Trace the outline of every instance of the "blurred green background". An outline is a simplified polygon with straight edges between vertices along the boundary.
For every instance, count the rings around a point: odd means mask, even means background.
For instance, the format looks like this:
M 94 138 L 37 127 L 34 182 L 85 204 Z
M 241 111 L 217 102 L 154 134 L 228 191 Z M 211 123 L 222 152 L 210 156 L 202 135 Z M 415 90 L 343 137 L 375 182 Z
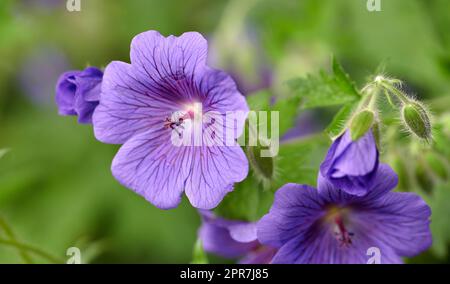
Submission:
M 67 247 L 77 246 L 83 250 L 83 261 L 99 262 L 166 263 L 185 263 L 190 261 L 200 221 L 198 214 L 185 199 L 178 209 L 167 211 L 159 210 L 131 191 L 120 186 L 110 174 L 110 163 L 119 146 L 103 144 L 95 140 L 90 126 L 76 124 L 75 117 L 58 117 L 54 99 L 54 87 L 59 73 L 71 69 L 82 69 L 88 65 L 103 67 L 113 60 L 129 61 L 130 40 L 139 33 L 153 28 L 165 35 L 194 31 L 202 33 L 209 41 L 211 65 L 225 69 L 235 76 L 241 90 L 246 94 L 265 87 L 278 94 L 285 92 L 284 81 L 328 66 L 332 53 L 336 56 L 360 87 L 382 62 L 388 74 L 406 81 L 410 91 L 427 100 L 448 97 L 450 93 L 450 6 L 447 0 L 381 0 L 382 12 L 368 12 L 365 0 L 164 0 L 81 0 L 81 12 L 67 12 L 65 0 L 0 0 L 0 148 L 10 149 L 0 160 L 0 214 L 13 230 L 18 239 L 64 259 Z M 0 263 L 23 262 L 15 248 L 0 245 Z M 445 262 L 447 256 L 445 245 L 441 255 L 427 254 L 416 261 Z M 318 125 L 326 125 L 331 116 L 323 115 Z M 47 262 L 43 258 L 35 257 L 34 262 Z M 321 160 L 323 152 L 315 158 Z

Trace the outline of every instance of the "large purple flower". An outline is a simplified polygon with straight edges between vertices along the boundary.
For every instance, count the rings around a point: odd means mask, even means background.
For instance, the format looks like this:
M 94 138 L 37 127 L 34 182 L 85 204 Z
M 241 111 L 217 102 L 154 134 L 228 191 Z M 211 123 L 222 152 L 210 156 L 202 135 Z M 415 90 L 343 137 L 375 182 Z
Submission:
M 223 219 L 215 216 L 212 212 L 203 210 L 201 212 L 202 220 L 202 225 L 199 230 L 199 236 L 202 242 L 205 251 L 227 258 L 241 258 L 239 263 L 248 264 L 260 264 L 269 263 L 276 251 L 275 249 L 270 247 L 261 245 L 257 240 L 256 227 L 256 223 L 251 223 L 247 222 Z
M 427 249 L 431 244 L 432 240 L 429 226 L 431 210 L 420 197 L 412 193 L 405 193 L 389 192 L 397 185 L 397 176 L 388 165 L 381 164 L 377 172 L 368 194 L 362 197 L 350 195 L 335 187 L 320 175 L 318 185 L 319 190 L 305 185 L 288 184 L 279 189 L 276 193 L 274 203 L 269 213 L 262 218 L 258 224 L 257 236 L 261 243 L 275 247 L 279 249 L 271 262 L 276 263 L 318 263 L 322 264 L 341 263 L 367 263 L 370 256 L 366 256 L 369 249 L 374 248 L 379 250 L 381 263 L 402 263 L 401 257 L 411 257 Z
M 336 187 L 350 194 L 361 196 L 366 194 L 377 170 L 379 161 L 378 156 L 379 155 L 372 131 L 370 129 L 364 136 L 353 142 L 349 129 L 345 133 L 335 140 L 329 150 L 325 159 L 320 166 L 320 173 L 326 178 Z
M 103 73 L 102 71 L 94 67 L 89 67 L 82 71 L 69 71 L 62 74 L 59 78 L 56 87 L 56 101 L 60 115 L 77 115 L 79 123 L 92 123 L 92 114 L 99 103 Z
M 194 208 L 209 209 L 215 207 L 227 193 L 233 190 L 233 183 L 242 181 L 248 174 L 248 162 L 242 149 L 235 143 L 230 146 L 203 143 L 211 136 L 201 135 L 202 143 L 191 145 L 178 145 L 173 142 L 173 135 L 183 137 L 188 136 L 192 130 L 193 121 L 202 115 L 214 112 L 223 116 L 228 112 L 240 112 L 233 121 L 233 125 L 225 125 L 213 119 L 204 123 L 201 119 L 201 129 L 214 135 L 227 127 L 232 129 L 237 137 L 242 132 L 248 109 L 245 99 L 237 90 L 235 84 L 229 76 L 223 72 L 206 66 L 207 42 L 199 33 L 191 32 L 185 33 L 179 37 L 170 36 L 166 38 L 155 31 L 149 31 L 136 36 L 131 43 L 131 64 L 120 62 L 112 62 L 106 67 L 102 88 L 100 105 L 96 108 L 93 119 L 95 137 L 105 143 L 124 144 L 112 162 L 112 173 L 123 185 L 132 189 L 158 207 L 164 209 L 177 207 L 184 191 Z

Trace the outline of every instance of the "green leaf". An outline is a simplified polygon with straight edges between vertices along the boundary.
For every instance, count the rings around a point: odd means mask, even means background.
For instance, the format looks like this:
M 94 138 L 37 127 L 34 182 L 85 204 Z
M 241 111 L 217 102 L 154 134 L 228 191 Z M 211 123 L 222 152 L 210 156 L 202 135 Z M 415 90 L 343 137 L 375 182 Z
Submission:
M 280 145 L 279 153 L 276 159 L 275 168 L 275 177 L 271 186 L 271 190 L 275 191 L 287 183 L 292 183 L 307 184 L 313 186 L 316 184 L 318 168 L 329 144 L 329 139 L 326 135 L 318 134 L 317 135 L 291 140 Z
M 296 97 L 289 97 L 289 98 L 277 100 L 270 110 L 279 112 L 279 130 L 280 138 L 284 134 L 291 128 L 294 126 L 297 117 L 299 113 L 300 105 L 300 98 Z
M 322 71 L 314 75 L 310 74 L 303 78 L 290 79 L 287 83 L 294 94 L 302 100 L 302 108 L 311 108 L 338 105 L 343 105 L 358 100 L 360 96 L 355 86 L 343 69 L 335 59 L 333 59 L 332 66 L 332 74 Z
M 256 92 L 246 96 L 246 100 L 250 110 L 257 111 L 265 110 L 269 110 L 270 108 L 270 101 L 272 94 L 270 91 L 266 90 L 262 90 L 257 92 Z
M 445 258 L 447 255 L 447 248 L 450 243 L 450 222 L 448 222 L 448 216 L 450 216 L 450 206 L 447 205 L 450 203 L 450 183 L 446 183 L 435 187 L 433 190 L 433 195 L 429 203 L 432 210 L 432 221 L 430 225 L 433 237 L 433 244 L 431 250 L 437 257 L 441 258 Z
M 344 92 L 345 93 L 353 96 L 357 98 L 360 96 L 360 95 L 354 83 L 351 79 L 349 75 L 345 72 L 343 68 L 339 63 L 335 57 L 333 57 L 332 60 L 332 68 L 334 75 L 336 78 L 336 82 Z
M 200 239 L 197 239 L 196 243 L 195 243 L 193 251 L 193 255 L 192 259 L 191 264 L 208 264 L 209 262 L 206 254 L 203 247 L 202 243 Z
M 300 102 L 300 98 L 296 96 L 285 98 L 276 99 L 276 100 L 272 105 L 271 102 L 273 96 L 271 92 L 267 90 L 263 90 L 252 94 L 246 97 L 249 108 L 253 111 L 269 111 L 267 118 L 268 131 L 270 131 L 271 121 L 271 115 L 270 111 L 277 111 L 279 115 L 279 135 L 281 136 L 289 130 L 294 124 L 296 120 L 299 110 Z
M 227 194 L 218 207 L 214 211 L 217 215 L 227 219 L 247 221 L 256 221 L 258 218 L 258 212 L 260 196 L 268 193 L 270 191 L 263 191 L 262 186 L 253 175 L 253 172 L 250 172 L 248 177 L 243 181 L 235 185 L 234 191 Z

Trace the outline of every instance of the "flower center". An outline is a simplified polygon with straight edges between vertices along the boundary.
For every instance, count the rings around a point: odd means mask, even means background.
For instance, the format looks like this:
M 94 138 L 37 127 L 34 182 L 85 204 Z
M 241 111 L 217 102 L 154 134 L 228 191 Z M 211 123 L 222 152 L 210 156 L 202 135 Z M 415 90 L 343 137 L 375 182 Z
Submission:
M 333 228 L 333 232 L 336 238 L 339 243 L 340 247 L 349 247 L 352 243 L 352 238 L 354 235 L 354 233 L 349 231 L 346 225 L 348 218 L 349 208 L 334 207 L 334 206 L 328 209 L 326 216 L 325 214 L 325 219 L 327 223 L 332 224 Z
M 169 129 L 176 132 L 181 139 L 183 133 L 186 129 L 191 127 L 191 121 L 202 113 L 202 105 L 199 103 L 194 103 L 185 106 L 184 110 L 177 111 L 173 113 L 170 117 L 166 117 L 164 121 L 164 128 Z

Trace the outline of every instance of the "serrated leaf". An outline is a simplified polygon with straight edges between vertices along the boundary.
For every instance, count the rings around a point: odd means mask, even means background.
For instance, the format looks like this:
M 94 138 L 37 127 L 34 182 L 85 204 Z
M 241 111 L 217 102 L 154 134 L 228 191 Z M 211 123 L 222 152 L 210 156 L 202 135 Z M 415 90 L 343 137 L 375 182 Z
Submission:
M 332 73 L 330 74 L 324 71 L 321 71 L 317 74 L 310 74 L 302 78 L 291 79 L 287 83 L 294 94 L 302 100 L 302 107 L 306 108 L 323 107 L 328 106 L 341 105 L 356 101 L 360 98 L 359 94 L 355 87 L 354 83 L 350 79 L 343 69 L 335 59 L 333 59 L 332 66 Z
M 349 75 L 345 72 L 343 68 L 339 63 L 335 57 L 333 57 L 332 62 L 332 67 L 334 75 L 336 78 L 336 83 L 339 84 L 341 89 L 346 93 L 356 97 L 357 98 L 359 97 L 359 93 L 354 83 L 351 79 Z

